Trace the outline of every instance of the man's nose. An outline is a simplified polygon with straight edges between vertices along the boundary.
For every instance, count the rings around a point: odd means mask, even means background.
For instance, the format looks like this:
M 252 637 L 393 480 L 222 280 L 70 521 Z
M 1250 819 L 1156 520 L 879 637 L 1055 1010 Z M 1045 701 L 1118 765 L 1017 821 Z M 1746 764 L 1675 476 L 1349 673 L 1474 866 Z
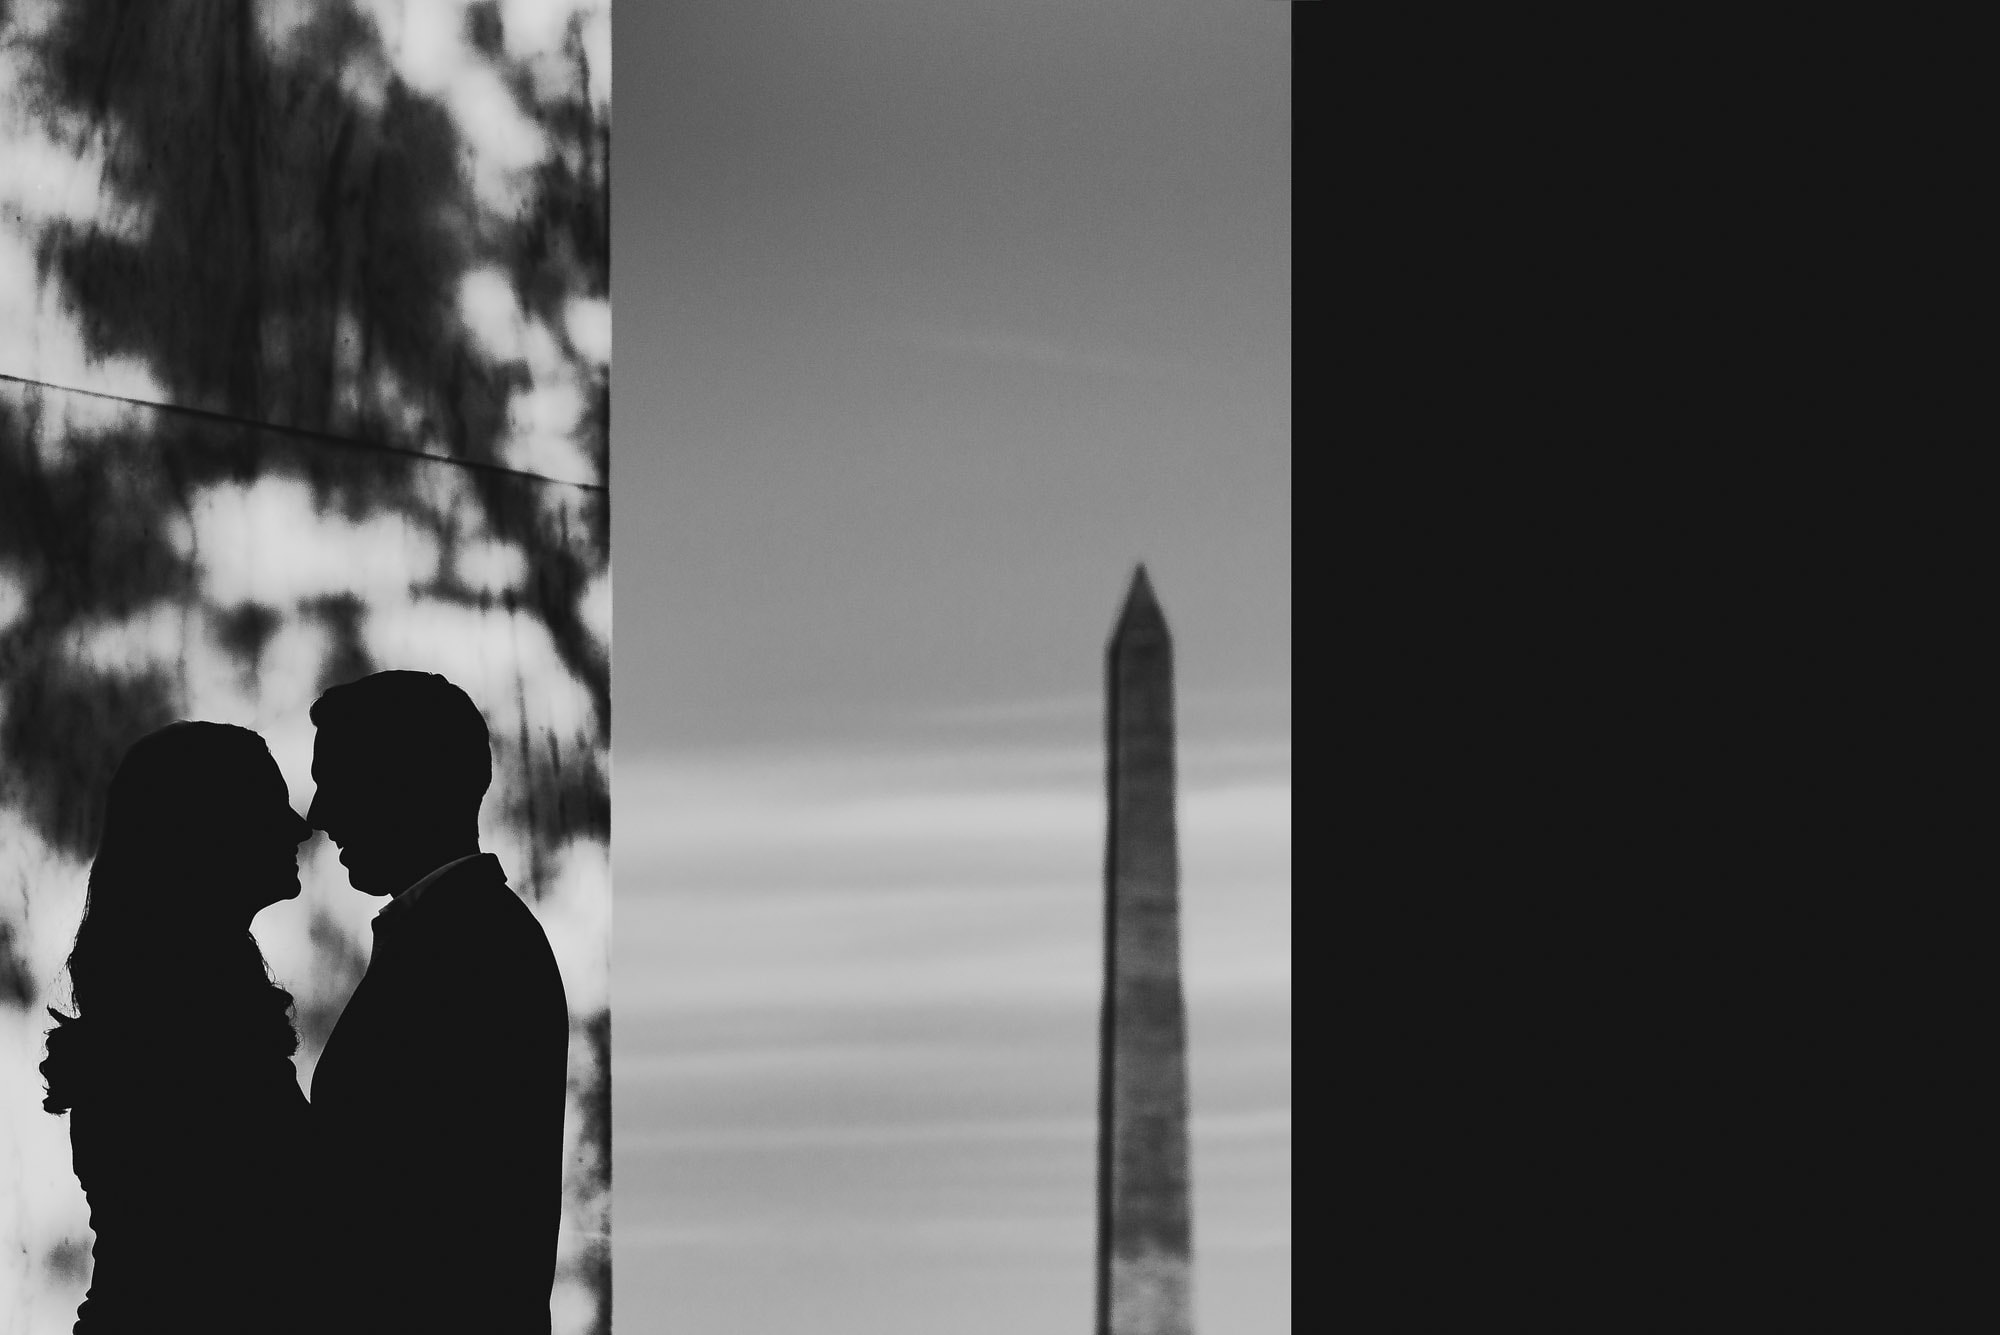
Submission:
M 312 830 L 326 830 L 325 822 L 326 816 L 324 803 L 320 794 L 316 792 L 306 815 L 306 821 Z

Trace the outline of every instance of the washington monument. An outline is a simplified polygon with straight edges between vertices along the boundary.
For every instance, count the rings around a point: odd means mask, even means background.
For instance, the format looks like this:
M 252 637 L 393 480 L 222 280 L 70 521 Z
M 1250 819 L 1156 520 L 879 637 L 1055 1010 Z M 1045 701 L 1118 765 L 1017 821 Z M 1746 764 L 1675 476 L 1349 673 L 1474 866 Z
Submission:
M 1107 759 L 1108 825 L 1106 859 L 1105 975 L 1101 1025 L 1096 1322 L 1097 1335 L 1192 1335 L 1190 1202 L 1184 1007 L 1180 977 L 1172 655 L 1168 629 L 1143 567 L 1138 567 L 1109 645 L 1107 669 Z

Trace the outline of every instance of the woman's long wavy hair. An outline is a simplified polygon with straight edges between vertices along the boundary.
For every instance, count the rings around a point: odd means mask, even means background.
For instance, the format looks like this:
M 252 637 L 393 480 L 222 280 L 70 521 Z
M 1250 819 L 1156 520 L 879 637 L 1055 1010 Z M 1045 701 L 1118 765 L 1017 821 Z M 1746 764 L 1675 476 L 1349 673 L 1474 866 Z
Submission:
M 262 738 L 248 729 L 207 722 L 178 722 L 142 738 L 124 756 L 109 785 L 98 852 L 89 874 L 84 914 L 66 965 L 76 1017 L 49 1011 L 59 1024 L 49 1032 L 47 1109 L 57 1113 L 72 1105 L 107 1043 L 132 1049 L 214 1042 L 288 1056 L 298 1047 L 290 994 L 277 985 L 239 907 L 233 908 L 217 874 L 230 850 L 244 845 L 258 779 L 276 769 Z

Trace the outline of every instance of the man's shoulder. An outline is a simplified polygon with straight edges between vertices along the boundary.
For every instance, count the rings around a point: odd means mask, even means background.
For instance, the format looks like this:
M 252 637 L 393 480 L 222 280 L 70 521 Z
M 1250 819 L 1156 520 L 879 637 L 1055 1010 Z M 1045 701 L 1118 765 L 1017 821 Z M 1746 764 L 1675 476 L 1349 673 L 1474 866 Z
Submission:
M 534 916 L 508 882 L 504 869 L 493 854 L 481 854 L 450 868 L 426 890 L 419 907 L 428 911 L 424 917 L 435 924 L 450 921 L 455 928 L 494 923 L 519 925 L 522 916 L 532 922 Z
M 532 960 L 544 960 L 554 969 L 554 956 L 546 932 L 536 914 L 509 883 L 497 858 L 488 853 L 454 868 L 428 890 L 423 905 L 430 930 L 491 959 L 495 957 L 518 959 L 524 954 Z

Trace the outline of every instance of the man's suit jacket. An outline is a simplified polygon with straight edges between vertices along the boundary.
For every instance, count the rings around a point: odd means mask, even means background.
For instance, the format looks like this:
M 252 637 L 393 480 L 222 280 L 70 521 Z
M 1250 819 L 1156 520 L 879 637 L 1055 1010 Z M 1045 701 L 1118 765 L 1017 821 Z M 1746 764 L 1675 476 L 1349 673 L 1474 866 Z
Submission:
M 312 1081 L 312 1108 L 329 1175 L 326 1194 L 334 1250 L 327 1311 L 355 1331 L 547 1335 L 559 1219 L 569 1018 L 556 961 L 538 921 L 508 885 L 496 857 L 483 855 L 448 870 L 413 902 L 378 917 L 371 963 L 324 1048 Z

